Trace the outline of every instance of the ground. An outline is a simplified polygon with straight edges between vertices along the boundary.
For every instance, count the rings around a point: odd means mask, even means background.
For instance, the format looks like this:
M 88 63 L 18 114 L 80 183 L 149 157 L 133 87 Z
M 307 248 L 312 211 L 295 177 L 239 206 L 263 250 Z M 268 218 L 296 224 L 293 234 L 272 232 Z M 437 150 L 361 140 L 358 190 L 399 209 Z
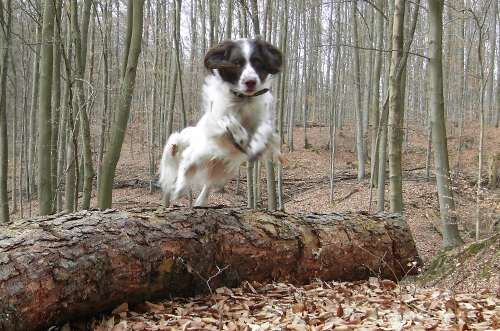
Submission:
M 404 185 L 405 215 L 424 265 L 423 271 L 426 278 L 411 279 L 399 284 L 395 284 L 374 278 L 361 283 L 318 282 L 305 287 L 296 288 L 288 284 L 244 284 L 240 289 L 218 289 L 210 296 L 143 304 L 135 307 L 118 307 L 114 314 L 98 317 L 90 322 L 96 330 L 198 330 L 205 329 L 244 330 L 326 330 L 335 325 L 335 330 L 365 329 L 369 330 L 416 329 L 437 330 L 493 329 L 500 328 L 500 266 L 498 236 L 491 242 L 474 243 L 477 214 L 476 186 L 478 156 L 477 147 L 477 127 L 467 127 L 464 133 L 460 164 L 457 164 L 457 128 L 452 128 L 449 139 L 450 163 L 453 168 L 453 188 L 462 237 L 470 245 L 463 251 L 441 253 L 441 235 L 434 219 L 438 210 L 437 195 L 433 178 L 427 179 L 425 169 L 427 137 L 424 131 L 410 129 L 404 144 Z M 328 127 L 312 127 L 308 129 L 309 149 L 303 149 L 303 129 L 297 128 L 294 133 L 296 151 L 290 152 L 284 145 L 284 205 L 287 212 L 309 211 L 324 212 L 359 210 L 374 211 L 376 207 L 376 191 L 370 207 L 370 188 L 367 180 L 357 182 L 354 130 L 348 126 L 339 130 L 333 199 L 330 203 Z M 148 192 L 147 146 L 141 144 L 143 132 L 130 132 L 118 167 L 117 182 L 123 187 L 115 190 L 113 199 L 114 207 L 121 208 L 149 205 L 161 206 L 161 196 L 159 191 Z M 486 239 L 498 230 L 500 219 L 500 191 L 483 190 L 479 205 L 480 217 L 479 238 Z M 210 199 L 210 204 L 246 205 L 244 168 L 238 190 L 236 179 L 230 182 L 223 193 L 216 193 Z M 485 159 L 493 152 L 500 150 L 500 130 L 489 128 L 486 137 Z M 431 273 L 444 265 L 448 266 L 445 273 Z M 265 207 L 265 180 L 261 184 L 263 194 Z M 187 205 L 187 199 L 182 199 L 175 204 Z

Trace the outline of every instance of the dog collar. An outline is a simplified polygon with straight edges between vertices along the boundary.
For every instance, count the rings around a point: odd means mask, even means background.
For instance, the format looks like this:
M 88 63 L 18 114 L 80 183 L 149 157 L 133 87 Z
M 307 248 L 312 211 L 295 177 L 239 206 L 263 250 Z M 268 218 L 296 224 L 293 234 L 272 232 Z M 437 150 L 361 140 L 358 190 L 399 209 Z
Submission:
M 233 93 L 232 94 L 239 98 L 248 98 L 255 97 L 266 93 L 270 90 L 267 88 L 261 90 L 256 92 L 256 93 L 252 95 L 247 95 L 233 90 L 229 90 Z

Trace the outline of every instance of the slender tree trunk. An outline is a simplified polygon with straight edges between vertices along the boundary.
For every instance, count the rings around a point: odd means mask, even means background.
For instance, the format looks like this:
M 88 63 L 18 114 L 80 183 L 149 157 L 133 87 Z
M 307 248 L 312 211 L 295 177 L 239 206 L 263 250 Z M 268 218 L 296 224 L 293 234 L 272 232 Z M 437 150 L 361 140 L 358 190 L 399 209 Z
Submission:
M 377 212 L 383 212 L 385 208 L 385 182 L 386 176 L 387 154 L 388 124 L 389 106 L 387 101 L 383 107 L 379 125 L 380 139 L 379 148 L 378 173 L 377 196 Z
M 176 0 L 175 7 L 175 23 L 174 40 L 176 51 L 175 49 L 175 53 L 178 76 L 179 83 L 181 104 L 182 126 L 183 128 L 187 126 L 187 118 L 185 106 L 183 85 L 182 74 L 182 68 L 180 60 L 181 47 L 180 40 L 180 24 L 181 18 L 182 0 Z
M 255 208 L 255 204 L 256 200 L 254 194 L 254 179 L 253 171 L 255 164 L 254 162 L 248 161 L 247 164 L 247 208 Z
M 465 67 L 467 62 L 465 57 L 466 55 L 465 49 L 466 47 L 465 32 L 466 18 L 461 18 L 459 22 L 459 38 L 460 42 L 458 46 L 458 57 L 459 79 L 459 100 L 458 104 L 459 110 L 459 132 L 457 140 L 457 154 L 455 166 L 456 172 L 460 171 L 461 165 L 461 159 L 463 146 L 462 142 L 465 116 L 466 98 L 467 87 L 466 84 L 466 77 L 467 71 Z M 461 4 L 464 10 L 466 5 L 464 2 L 467 0 L 461 0 Z
M 480 77 L 479 84 L 480 82 L 479 99 L 479 116 L 480 126 L 478 150 L 478 170 L 477 175 L 476 198 L 476 240 L 479 240 L 480 236 L 481 206 L 481 194 L 482 172 L 483 168 L 484 146 L 485 123 L 484 100 L 485 91 L 487 80 L 486 82 L 485 76 L 483 60 L 483 23 L 480 23 L 476 14 L 472 12 L 478 32 L 478 41 L 477 54 Z
M 52 131 L 51 154 L 52 159 L 51 162 L 51 170 L 52 188 L 56 198 L 53 204 L 53 212 L 57 211 L 59 193 L 58 184 L 58 148 L 59 130 L 61 114 L 61 41 L 61 16 L 62 2 L 58 0 L 55 3 L 55 21 L 53 51 L 53 76 L 52 111 Z
M 131 101 L 134 88 L 137 65 L 141 47 L 143 20 L 143 10 L 144 0 L 129 0 L 128 5 L 129 6 L 128 27 L 127 36 L 131 37 L 127 43 L 130 47 L 125 49 L 122 78 L 117 116 L 111 130 L 111 140 L 109 148 L 106 153 L 103 160 L 103 172 L 99 186 L 98 199 L 99 208 L 103 209 L 111 207 L 112 201 L 112 188 L 117 164 L 119 160 L 130 112 Z
M 361 78 L 360 67 L 359 48 L 354 46 L 353 51 L 353 58 L 355 85 L 354 107 L 356 108 L 356 147 L 358 166 L 358 181 L 361 181 L 365 176 L 365 154 L 363 122 L 363 117 L 361 97 Z M 352 11 L 351 18 L 352 22 L 353 40 L 354 45 L 358 46 L 357 15 L 357 0 L 354 0 L 352 4 Z
M 252 21 L 254 30 L 254 36 L 256 37 L 261 36 L 260 25 L 258 11 L 258 5 L 257 0 L 250 0 L 252 17 Z
M 429 37 L 430 41 L 429 50 L 430 105 L 432 129 L 432 139 L 434 150 L 434 156 L 437 188 L 439 200 L 441 219 L 443 226 L 443 244 L 445 248 L 454 247 L 463 243 L 459 234 L 451 185 L 449 166 L 445 119 L 445 111 L 443 89 L 442 39 L 443 29 L 442 20 L 443 4 L 442 0 L 429 1 Z
M 492 2 L 489 13 L 491 16 L 490 27 L 489 31 L 490 35 L 489 42 L 490 45 L 489 50 L 490 59 L 489 60 L 490 69 L 488 73 L 489 78 L 487 78 L 488 84 L 488 110 L 489 118 L 488 122 L 491 123 L 496 124 L 495 98 L 494 94 L 495 88 L 495 75 L 494 71 L 495 67 L 495 58 L 497 39 L 497 26 L 498 4 L 498 0 Z M 484 14 L 487 15 L 487 13 Z
M 63 105 L 65 108 L 66 124 L 65 128 L 67 137 L 66 142 L 66 151 L 61 153 L 62 158 L 64 153 L 66 158 L 65 181 L 65 189 L 64 210 L 67 212 L 73 212 L 76 208 L 77 192 L 77 183 L 78 151 L 77 149 L 78 145 L 77 141 L 79 133 L 79 126 L 78 119 L 75 118 L 74 97 L 72 91 L 73 86 L 72 82 L 71 63 L 73 52 L 73 46 L 71 41 L 72 37 L 70 22 L 68 22 L 67 33 L 67 51 L 65 61 L 66 83 L 65 101 Z
M 226 24 L 226 29 L 225 33 L 226 39 L 230 40 L 232 35 L 233 11 L 233 0 L 227 0 L 227 5 Z
M 495 95 L 496 113 L 495 126 L 497 129 L 500 125 L 500 37 L 498 43 L 496 50 L 497 48 L 496 63 L 496 91 Z M 497 25 L 496 29 L 500 31 L 500 19 L 497 19 Z M 498 15 L 499 7 L 498 2 L 496 2 L 496 12 Z
M 370 160 L 371 164 L 371 185 L 376 187 L 378 179 L 378 149 L 377 139 L 378 125 L 380 114 L 379 108 L 380 102 L 380 84 L 383 55 L 381 51 L 378 51 L 375 58 L 373 77 L 371 105 L 370 117 L 371 143 L 371 156 Z M 381 50 L 383 47 L 384 31 L 383 26 L 384 22 L 382 13 L 376 13 L 377 16 L 376 21 L 376 25 L 377 41 L 376 48 Z M 377 4 L 378 7 L 383 13 L 385 0 L 378 0 Z
M 101 118 L 98 149 L 98 158 L 97 182 L 99 185 L 102 172 L 102 164 L 106 140 L 109 117 L 110 85 L 110 75 L 109 75 L 111 51 L 110 50 L 109 40 L 111 39 L 111 14 L 110 5 L 106 3 L 103 14 L 104 18 L 104 25 L 102 33 L 103 34 L 102 39 L 103 44 L 102 47 L 103 71 L 103 105 L 101 113 Z M 157 80 L 157 74 L 154 77 L 154 84 Z M 158 11 L 156 15 L 159 15 Z
M 0 52 L 1 56 L 0 71 L 0 223 L 5 222 L 9 222 L 9 206 L 7 186 L 8 178 L 8 147 L 7 110 L 7 105 L 6 101 L 7 97 L 7 79 L 9 56 L 10 50 L 12 17 L 11 4 L 11 0 L 9 0 L 0 2 L 0 19 L 2 31 L 0 31 Z
M 72 35 L 75 49 L 76 61 L 76 81 L 77 89 L 80 120 L 80 129 L 82 136 L 82 150 L 84 170 L 83 183 L 83 192 L 82 209 L 90 209 L 90 201 L 92 192 L 94 173 L 92 158 L 90 124 L 88 116 L 88 102 L 85 96 L 84 81 L 83 83 L 86 64 L 87 44 L 88 29 L 90 17 L 90 12 L 92 0 L 85 0 L 82 22 L 82 30 L 80 31 L 78 24 L 78 9 L 76 0 L 72 0 L 71 7 Z
M 47 215 L 52 213 L 53 195 L 51 175 L 51 141 L 52 133 L 51 110 L 52 79 L 53 63 L 53 47 L 54 29 L 55 7 L 53 1 L 45 1 L 43 14 L 42 37 L 40 65 L 40 71 L 38 117 L 39 136 L 38 147 L 38 188 L 39 210 L 39 215 Z
M 404 17 L 406 0 L 395 0 L 392 36 L 392 52 L 389 85 L 389 120 L 388 124 L 389 142 L 389 167 L 390 199 L 390 211 L 394 213 L 401 213 L 403 209 L 402 180 L 402 168 L 401 164 L 402 148 L 403 130 L 404 102 L 401 89 L 401 80 L 396 73 L 400 65 L 403 53 Z
M 29 131 L 29 145 L 27 159 L 28 174 L 27 178 L 28 192 L 30 203 L 30 211 L 31 209 L 32 195 L 36 189 L 35 172 L 37 162 L 36 158 L 37 134 L 38 103 L 39 93 L 40 69 L 40 46 L 35 46 L 36 50 L 33 59 L 32 86 Z M 36 33 L 36 39 L 38 44 L 41 44 L 42 27 L 41 24 L 37 26 Z
M 13 92 L 13 105 L 15 110 L 12 115 L 12 150 L 11 154 L 12 160 L 11 187 L 12 213 L 16 213 L 18 208 L 18 197 L 22 198 L 21 189 L 18 193 L 17 181 L 18 165 L 17 159 L 19 142 L 18 137 L 18 119 L 17 108 L 18 90 L 17 71 L 16 66 L 14 61 L 12 61 L 12 84 L 16 87 Z M 14 58 L 12 54 L 12 50 L 9 46 L 8 50 L 9 52 L 8 56 L 10 59 Z

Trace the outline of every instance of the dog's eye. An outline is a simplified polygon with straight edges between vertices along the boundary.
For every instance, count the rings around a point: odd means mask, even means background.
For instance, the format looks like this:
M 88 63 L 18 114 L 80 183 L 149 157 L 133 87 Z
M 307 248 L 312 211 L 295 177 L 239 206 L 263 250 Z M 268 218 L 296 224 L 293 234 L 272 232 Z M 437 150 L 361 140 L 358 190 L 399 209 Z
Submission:
M 260 59 L 256 58 L 254 58 L 253 60 L 252 58 L 252 63 L 257 66 L 262 65 L 262 61 Z
M 233 61 L 233 65 L 234 64 L 241 67 L 242 66 L 244 65 L 245 61 L 242 59 L 237 59 Z

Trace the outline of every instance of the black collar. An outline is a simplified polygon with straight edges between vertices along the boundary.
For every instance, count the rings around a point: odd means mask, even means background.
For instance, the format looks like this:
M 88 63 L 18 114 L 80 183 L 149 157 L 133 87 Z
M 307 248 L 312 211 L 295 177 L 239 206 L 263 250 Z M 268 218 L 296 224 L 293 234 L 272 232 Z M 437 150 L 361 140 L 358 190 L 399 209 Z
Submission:
M 256 92 L 256 93 L 252 95 L 248 95 L 232 90 L 231 91 L 232 94 L 239 98 L 248 98 L 255 97 L 266 93 L 270 90 L 267 88 L 261 90 Z

